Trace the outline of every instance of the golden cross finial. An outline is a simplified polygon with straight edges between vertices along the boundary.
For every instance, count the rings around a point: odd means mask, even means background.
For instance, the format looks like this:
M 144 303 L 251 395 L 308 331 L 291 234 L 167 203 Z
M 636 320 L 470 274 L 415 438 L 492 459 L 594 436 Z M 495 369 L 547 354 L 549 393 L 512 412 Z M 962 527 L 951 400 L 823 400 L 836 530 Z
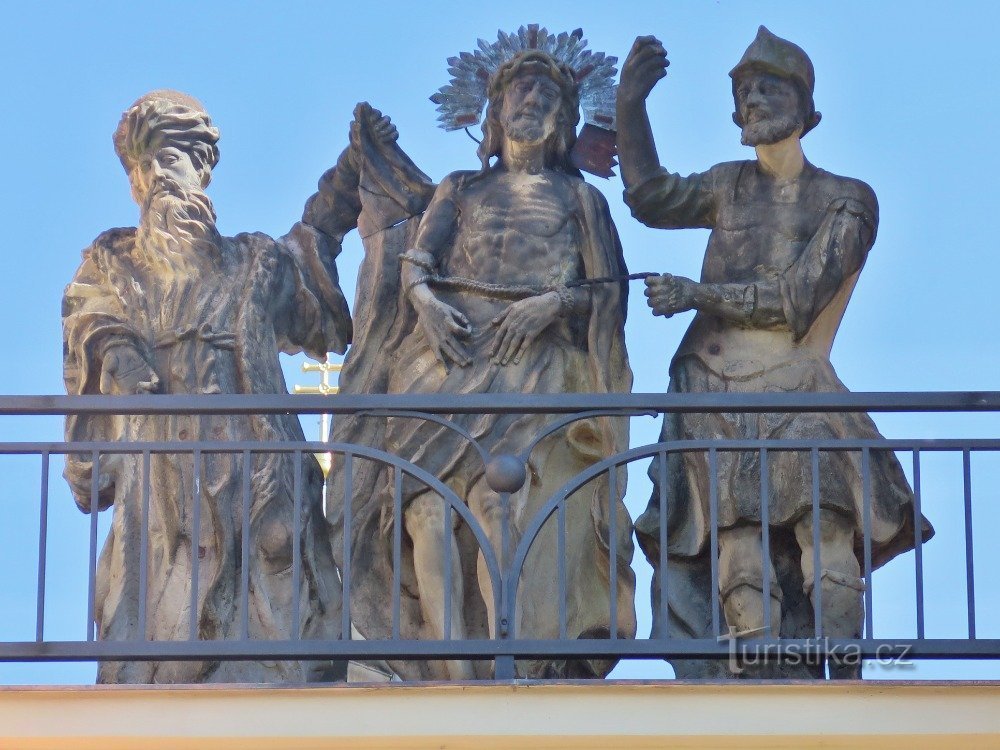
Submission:
M 339 387 L 331 385 L 329 379 L 330 373 L 340 373 L 344 365 L 331 363 L 328 356 L 326 361 L 321 363 L 311 362 L 306 362 L 302 364 L 301 368 L 304 373 L 315 372 L 321 373 L 320 384 L 315 386 L 293 385 L 293 394 L 333 395 L 339 393 Z M 320 439 L 323 443 L 328 441 L 330 428 L 330 414 L 320 414 Z M 328 476 L 332 463 L 332 454 L 323 452 L 315 454 L 325 477 Z

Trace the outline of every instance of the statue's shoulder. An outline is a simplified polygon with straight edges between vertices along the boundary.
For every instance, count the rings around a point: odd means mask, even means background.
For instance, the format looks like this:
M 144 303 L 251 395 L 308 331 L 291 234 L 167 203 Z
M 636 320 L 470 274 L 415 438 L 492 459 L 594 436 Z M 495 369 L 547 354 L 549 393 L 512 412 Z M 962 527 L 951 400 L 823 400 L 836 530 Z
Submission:
M 436 195 L 445 195 L 449 194 L 456 195 L 466 190 L 480 182 L 488 176 L 488 171 L 485 175 L 482 170 L 459 170 L 451 173 L 444 177 L 436 188 Z
M 120 227 L 106 230 L 97 236 L 90 246 L 83 251 L 84 258 L 96 252 L 108 252 L 114 254 L 128 253 L 134 247 L 137 229 L 133 227 Z
M 735 160 L 715 164 L 701 175 L 719 183 L 737 182 L 743 174 L 751 170 L 756 170 L 756 160 Z
M 121 227 L 107 230 L 98 235 L 89 246 L 82 251 L 80 272 L 88 267 L 102 269 L 107 269 L 110 265 L 115 263 L 114 258 L 124 258 L 130 255 L 135 245 L 136 227 Z
M 223 238 L 223 252 L 228 262 L 240 266 L 249 263 L 262 265 L 268 270 L 275 270 L 282 256 L 288 253 L 290 249 L 281 242 L 262 232 L 256 231 L 239 233 L 234 236 Z
M 820 184 L 824 200 L 830 202 L 840 199 L 848 199 L 856 201 L 864 205 L 867 210 L 874 214 L 878 213 L 878 203 L 874 190 L 864 181 L 854 178 L 839 175 L 817 168 L 816 176 L 813 185 Z
M 575 191 L 581 203 L 592 205 L 601 210 L 609 210 L 608 202 L 605 196 L 598 187 L 588 182 L 581 177 L 566 174 L 565 178 L 567 182 Z
M 243 232 L 231 237 L 222 238 L 224 242 L 242 250 L 247 249 L 253 250 L 266 250 L 271 249 L 278 244 L 276 240 L 266 233 L 256 231 L 254 232 Z
M 718 163 L 712 166 L 706 171 L 689 175 L 688 179 L 697 180 L 699 185 L 713 194 L 733 194 L 739 184 L 746 179 L 756 171 L 756 160 L 737 160 Z

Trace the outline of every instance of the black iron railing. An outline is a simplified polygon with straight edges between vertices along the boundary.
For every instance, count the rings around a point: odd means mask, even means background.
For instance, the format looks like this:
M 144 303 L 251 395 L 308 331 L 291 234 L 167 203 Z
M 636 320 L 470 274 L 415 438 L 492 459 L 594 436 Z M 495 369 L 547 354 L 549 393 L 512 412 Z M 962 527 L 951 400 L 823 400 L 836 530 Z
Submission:
M 863 538 L 864 630 L 859 639 L 826 638 L 821 628 L 821 599 L 814 601 L 816 630 L 812 638 L 758 638 L 757 645 L 773 654 L 810 652 L 825 655 L 849 649 L 864 659 L 902 654 L 915 659 L 1000 659 L 1000 639 L 977 636 L 977 579 L 973 543 L 972 454 L 1000 452 L 1000 439 L 730 440 L 661 442 L 635 447 L 592 464 L 550 497 L 515 536 L 506 524 L 502 549 L 495 549 L 463 499 L 442 481 L 408 460 L 369 446 L 319 441 L 226 442 L 221 440 L 145 442 L 1 442 L 0 455 L 34 455 L 41 459 L 37 568 L 8 571 L 6 575 L 37 576 L 34 639 L 0 642 L 0 661 L 192 660 L 423 660 L 466 659 L 493 660 L 497 679 L 515 677 L 515 659 L 611 659 L 724 659 L 732 656 L 732 643 L 716 606 L 711 611 L 713 638 L 617 637 L 615 513 L 610 513 L 609 638 L 566 638 L 567 599 L 565 533 L 567 504 L 576 489 L 605 476 L 610 499 L 617 496 L 618 468 L 637 462 L 653 465 L 665 481 L 669 455 L 697 451 L 707 456 L 712 507 L 711 550 L 718 550 L 717 502 L 719 454 L 751 451 L 760 454 L 763 499 L 767 494 L 767 460 L 779 452 L 794 451 L 809 454 L 812 470 L 812 505 L 815 518 L 819 512 L 820 455 L 830 451 L 859 453 L 865 498 Z M 400 638 L 400 570 L 405 531 L 398 522 L 393 531 L 392 638 L 351 641 L 350 600 L 352 589 L 351 502 L 345 502 L 341 581 L 344 605 L 339 639 L 269 641 L 248 639 L 248 540 L 250 531 L 251 455 L 289 454 L 294 462 L 295 528 L 302 523 L 303 462 L 308 454 L 327 453 L 342 457 L 346 497 L 351 495 L 352 462 L 361 460 L 381 463 L 394 477 L 393 513 L 397 520 L 403 515 L 402 483 L 404 476 L 424 485 L 444 502 L 446 528 L 451 529 L 454 513 L 470 529 L 481 550 L 493 586 L 494 638 L 424 640 Z M 159 453 L 190 455 L 194 478 L 191 539 L 199 539 L 201 465 L 207 455 L 240 454 L 244 473 L 240 531 L 244 542 L 240 570 L 241 638 L 222 640 L 99 640 L 94 629 L 97 563 L 100 546 L 98 515 L 100 464 L 115 456 L 134 455 L 142 466 L 139 632 L 146 633 L 150 458 Z M 667 413 L 938 412 L 1000 412 L 1000 392 L 952 393 L 903 393 L 689 394 L 416 396 L 244 396 L 240 395 L 100 397 L 32 396 L 0 398 L 0 417 L 51 415 L 331 414 L 426 419 L 460 430 L 448 418 L 457 414 L 552 414 L 552 420 L 536 441 L 576 420 L 598 416 L 638 417 Z M 875 634 L 872 578 L 871 457 L 875 451 L 891 451 L 908 463 L 913 487 L 915 638 Z M 61 572 L 49 568 L 47 551 L 50 513 L 71 511 L 49 509 L 51 462 L 68 454 L 89 455 L 93 465 L 89 535 L 88 610 L 78 616 L 86 623 L 85 638 L 53 641 L 46 637 L 46 581 Z M 931 639 L 925 625 L 925 568 L 922 517 L 921 457 L 944 451 L 962 457 L 961 493 L 964 539 L 965 636 Z M 556 524 L 559 637 L 550 639 L 524 638 L 517 630 L 518 587 L 531 546 L 552 517 Z M 192 554 L 190 633 L 197 634 L 199 554 Z M 659 615 L 666 622 L 671 593 L 667 575 L 657 580 Z M 295 534 L 291 575 L 298 581 L 303 573 L 301 534 Z M 761 502 L 763 555 L 769 556 L 768 502 Z M 667 569 L 667 527 L 660 527 L 660 569 Z M 667 481 L 659 482 L 660 518 L 668 518 Z M 717 555 L 711 555 L 711 587 L 717 592 L 719 575 Z M 820 590 L 819 537 L 815 539 L 815 589 Z M 765 575 L 764 608 L 772 607 Z M 523 463 L 534 442 L 516 458 Z M 483 462 L 494 458 L 480 448 Z

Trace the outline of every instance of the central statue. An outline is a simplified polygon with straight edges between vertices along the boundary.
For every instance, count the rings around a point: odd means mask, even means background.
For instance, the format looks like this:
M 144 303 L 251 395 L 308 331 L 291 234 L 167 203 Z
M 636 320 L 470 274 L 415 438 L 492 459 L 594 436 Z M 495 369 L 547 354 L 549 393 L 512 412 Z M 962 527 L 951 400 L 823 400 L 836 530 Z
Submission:
M 578 49 L 579 36 L 548 36 L 532 26 L 512 38 L 525 43 L 489 72 L 479 169 L 452 173 L 433 189 L 397 148 L 380 147 L 361 117 L 355 136 L 370 144 L 359 149 L 368 159 L 361 168 L 362 202 L 379 190 L 396 194 L 404 216 L 421 205 L 413 195 L 431 196 L 417 228 L 400 229 L 396 213 L 373 223 L 390 229 L 369 232 L 356 312 L 357 330 L 380 333 L 356 341 L 345 365 L 343 381 L 355 392 L 478 394 L 497 393 L 629 392 L 632 381 L 624 343 L 625 288 L 622 284 L 574 285 L 581 280 L 620 275 L 625 271 L 620 246 L 604 197 L 584 180 L 574 163 L 580 108 L 580 74 L 559 53 L 558 40 Z M 484 638 L 496 635 L 492 584 L 478 545 L 462 525 L 445 530 L 443 499 L 425 485 L 403 481 L 402 518 L 393 517 L 393 473 L 360 469 L 353 482 L 352 555 L 352 616 L 356 628 L 367 638 L 389 637 L 393 523 L 405 529 L 400 625 L 403 638 Z M 624 475 L 611 497 L 606 476 L 582 487 L 567 503 L 567 636 L 607 637 L 611 632 L 609 550 L 617 548 L 617 636 L 634 636 L 631 522 L 623 503 Z M 627 447 L 627 425 L 623 419 L 584 419 L 531 445 L 553 419 L 543 414 L 474 414 L 453 417 L 492 456 L 530 451 L 526 483 L 510 496 L 513 544 L 544 501 L 585 467 Z M 372 419 L 340 420 L 334 439 L 376 445 L 431 472 L 464 499 L 500 558 L 502 542 L 502 496 L 488 483 L 479 453 L 466 437 L 436 422 L 404 416 L 387 418 L 376 434 Z M 528 557 L 518 591 L 517 637 L 556 638 L 559 634 L 555 519 L 544 526 Z M 489 667 L 458 660 L 440 664 L 400 663 L 391 667 L 401 677 L 466 679 L 489 676 Z M 613 663 L 532 661 L 517 665 L 522 676 L 604 676 Z M 399 296 L 381 290 L 389 304 L 363 306 L 362 296 L 372 296 L 364 276 L 395 279 L 387 260 L 396 247 Z M 336 483 L 327 510 L 340 523 L 342 485 Z M 445 119 L 454 114 L 448 95 L 436 95 Z M 380 210 L 371 205 L 362 211 L 362 223 Z M 391 321 L 382 327 L 364 319 L 366 315 Z M 450 623 L 445 621 L 446 598 L 452 602 Z M 616 543 L 609 545 L 609 529 L 615 529 Z

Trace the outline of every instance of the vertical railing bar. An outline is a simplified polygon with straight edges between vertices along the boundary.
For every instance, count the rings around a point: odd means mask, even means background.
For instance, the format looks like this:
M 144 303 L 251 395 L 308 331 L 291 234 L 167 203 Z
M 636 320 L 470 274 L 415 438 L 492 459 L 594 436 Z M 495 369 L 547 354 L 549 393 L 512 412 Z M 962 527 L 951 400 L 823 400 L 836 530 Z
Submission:
M 761 534 L 762 548 L 761 552 L 762 578 L 763 617 L 766 636 L 777 638 L 780 634 L 771 632 L 770 627 L 772 614 L 771 585 L 770 571 L 771 567 L 770 536 L 770 498 L 768 453 L 766 447 L 761 447 L 759 451 L 760 463 L 760 492 Z
M 496 640 L 504 640 L 516 638 L 518 626 L 516 615 L 517 610 L 516 597 L 518 582 L 512 579 L 511 562 L 512 531 L 511 496 L 509 492 L 500 492 L 501 514 L 501 529 L 499 570 L 501 575 L 499 605 L 497 609 Z M 515 675 L 515 662 L 513 656 L 497 656 L 494 660 L 494 679 L 501 680 L 513 679 Z
M 510 560 L 511 517 L 510 510 L 510 493 L 500 492 L 501 512 L 501 534 L 499 556 L 499 567 L 501 578 L 501 595 L 502 609 L 498 610 L 497 615 L 498 621 L 496 631 L 499 638 L 514 638 L 516 625 L 514 621 L 513 611 L 517 607 L 510 607 L 510 586 L 516 587 L 518 583 L 510 580 L 510 571 L 508 567 Z M 495 661 L 495 671 L 499 670 L 500 661 Z
M 817 639 L 823 637 L 822 618 L 822 581 L 821 534 L 819 472 L 819 452 L 817 448 L 812 448 L 811 453 L 812 532 L 813 550 L 812 558 L 813 568 L 813 598 L 814 632 Z
M 302 542 L 303 464 L 303 454 L 302 450 L 295 450 L 294 455 L 293 492 L 293 526 L 292 549 L 292 592 L 293 602 L 291 616 L 291 640 L 298 640 L 301 636 L 301 604 L 300 591 L 302 575 L 302 553 L 301 546 Z
M 963 452 L 963 477 L 965 529 L 966 574 L 967 586 L 968 624 L 968 639 L 976 639 L 975 589 L 972 514 L 971 465 L 971 453 L 967 447 Z
M 96 581 L 99 500 L 100 456 L 98 451 L 92 451 L 92 465 L 89 530 L 88 588 L 87 637 L 87 641 L 95 640 Z
M 341 627 L 343 640 L 351 640 L 351 564 L 353 497 L 353 453 L 344 453 L 344 459 L 343 540 L 343 558 L 341 574 L 343 588 L 342 599 L 342 618 Z
M 710 515 L 710 547 L 711 577 L 711 605 L 712 639 L 720 636 L 719 617 L 719 579 L 718 540 L 719 533 L 718 524 L 718 481 L 717 452 L 715 448 L 709 448 L 709 493 Z
M 452 515 L 453 510 L 450 502 L 442 498 L 444 503 L 443 524 L 444 563 L 444 579 L 445 583 L 444 600 L 444 625 L 443 630 L 444 640 L 451 640 L 452 636 L 451 622 L 452 618 L 452 588 L 453 584 L 452 565 L 453 548 Z
M 669 637 L 668 571 L 668 550 L 667 487 L 668 475 L 667 454 L 665 450 L 661 450 L 658 454 L 658 466 L 659 542 L 659 548 L 660 620 L 663 624 L 658 636 L 664 639 Z
M 147 612 L 148 578 L 149 526 L 151 467 L 151 452 L 145 449 L 142 454 L 142 487 L 140 533 L 139 586 L 139 623 L 138 630 L 143 641 L 147 639 Z
M 48 451 L 42 451 L 41 458 L 40 498 L 38 556 L 36 606 L 36 642 L 42 642 L 44 638 L 45 581 L 47 550 L 47 528 L 49 489 L 49 475 L 50 455 Z
M 394 490 L 393 505 L 394 509 L 393 540 L 393 575 L 391 612 L 392 610 L 392 639 L 396 640 L 400 639 L 401 573 L 401 551 L 402 529 L 404 521 L 402 514 L 402 474 L 400 466 L 394 466 Z
M 193 505 L 191 528 L 191 542 L 190 546 L 191 568 L 191 580 L 189 626 L 189 640 L 197 640 L 199 636 L 199 606 L 201 514 L 201 471 L 202 455 L 200 449 L 193 449 L 193 473 L 192 477 Z
M 609 494 L 609 588 L 610 608 L 609 637 L 613 640 L 618 638 L 618 572 L 617 508 L 617 466 L 612 466 L 609 470 L 608 488 Z
M 914 500 L 913 509 L 914 513 L 915 555 L 915 581 L 917 638 L 922 640 L 925 636 L 923 564 L 922 554 L 923 534 L 921 502 L 921 478 L 920 451 L 919 448 L 913 450 L 913 486 Z
M 559 639 L 567 639 L 568 617 L 567 611 L 568 605 L 568 598 L 566 562 L 566 511 L 565 506 L 566 500 L 564 497 L 557 506 L 557 562 L 559 594 L 558 606 L 559 628 Z
M 249 634 L 249 561 L 252 475 L 252 455 L 250 450 L 243 450 L 242 455 L 242 509 L 241 546 L 240 610 L 241 614 L 240 636 L 241 640 L 248 640 Z
M 872 504 L 870 466 L 870 448 L 862 448 L 863 518 L 863 546 L 865 585 L 864 591 L 865 611 L 865 633 L 867 638 L 873 638 L 872 585 Z

